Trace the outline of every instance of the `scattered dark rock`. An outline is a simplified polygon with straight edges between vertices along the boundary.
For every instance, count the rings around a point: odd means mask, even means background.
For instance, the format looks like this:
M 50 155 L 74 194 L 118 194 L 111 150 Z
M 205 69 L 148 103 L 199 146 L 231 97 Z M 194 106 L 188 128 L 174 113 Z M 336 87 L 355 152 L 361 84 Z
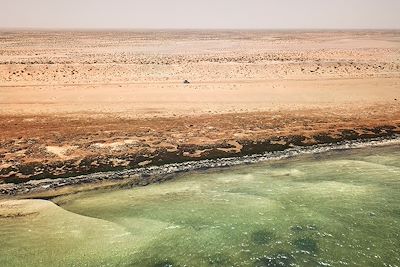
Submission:
M 304 230 L 302 226 L 300 225 L 293 225 L 295 226 L 291 226 L 290 229 L 295 232 L 299 232 Z
M 309 224 L 305 226 L 299 225 L 294 225 L 290 227 L 291 230 L 295 232 L 299 232 L 309 230 L 309 231 L 318 230 L 318 227 L 314 224 Z
M 375 217 L 376 215 L 376 213 L 372 212 L 368 212 L 368 215 L 371 217 Z
M 309 225 L 305 226 L 307 227 L 307 230 L 318 230 L 318 227 L 314 224 Z
M 258 230 L 260 231 L 256 231 L 251 234 L 251 238 L 253 242 L 259 245 L 265 245 L 270 243 L 274 238 L 274 233 L 266 230 Z
M 317 242 L 313 239 L 306 237 L 308 238 L 304 238 L 296 239 L 293 244 L 295 245 L 297 249 L 311 253 L 315 254 L 318 250 L 318 247 Z
M 317 134 L 312 137 L 318 142 L 321 143 L 334 143 L 338 141 L 339 141 L 339 140 L 333 137 L 328 135 L 329 134 L 322 133 L 318 134 Z
M 344 130 L 343 130 L 341 134 L 342 134 L 343 138 L 345 138 L 347 140 L 354 140 L 358 138 L 359 136 L 359 135 L 356 131 L 347 129 L 346 129 Z
M 191 83 L 187 80 L 184 80 L 183 83 L 185 84 L 189 84 Z

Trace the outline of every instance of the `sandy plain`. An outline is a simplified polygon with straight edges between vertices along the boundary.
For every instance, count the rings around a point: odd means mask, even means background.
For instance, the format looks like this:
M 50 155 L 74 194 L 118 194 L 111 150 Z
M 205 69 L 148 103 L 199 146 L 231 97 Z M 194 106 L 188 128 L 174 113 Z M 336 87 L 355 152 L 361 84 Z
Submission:
M 400 31 L 228 31 L 66 32 L 23 32 L 5 31 L 0 33 L 0 184 L 12 183 L 35 179 L 65 177 L 95 172 L 164 164 L 174 162 L 246 155 L 301 146 L 400 134 Z

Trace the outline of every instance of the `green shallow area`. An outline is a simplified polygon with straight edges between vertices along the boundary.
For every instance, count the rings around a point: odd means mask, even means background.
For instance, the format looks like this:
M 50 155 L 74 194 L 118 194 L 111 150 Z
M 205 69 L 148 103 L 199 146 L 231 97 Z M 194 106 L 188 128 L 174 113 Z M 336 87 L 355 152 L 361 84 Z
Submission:
M 398 146 L 332 152 L 252 165 L 181 175 L 172 181 L 138 188 L 108 191 L 93 191 L 57 198 L 50 202 L 46 201 L 46 207 L 35 214 L 13 218 L 0 218 L 0 266 L 400 266 L 400 150 Z

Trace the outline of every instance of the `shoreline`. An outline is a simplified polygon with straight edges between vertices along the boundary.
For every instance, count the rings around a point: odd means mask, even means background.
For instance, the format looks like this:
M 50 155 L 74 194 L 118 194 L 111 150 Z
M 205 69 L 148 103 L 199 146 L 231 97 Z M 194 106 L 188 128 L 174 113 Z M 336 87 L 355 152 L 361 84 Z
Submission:
M 0 173 L 0 184 L 20 184 L 33 180 L 67 178 L 103 172 L 118 171 L 177 163 L 225 158 L 235 158 L 268 152 L 282 151 L 295 147 L 306 147 L 355 140 L 389 137 L 400 133 L 400 124 L 395 120 L 384 120 L 366 123 L 360 119 L 354 124 L 345 123 L 341 125 L 339 117 L 334 120 L 313 118 L 311 123 L 308 115 L 304 117 L 291 115 L 280 122 L 271 114 L 254 113 L 237 115 L 214 115 L 188 119 L 180 118 L 142 120 L 78 121 L 58 121 L 69 128 L 63 128 L 53 121 L 33 122 L 23 120 L 18 125 L 23 132 L 27 128 L 40 128 L 38 138 L 27 138 L 28 132 L 15 133 L 19 130 L 15 128 L 9 133 L 19 138 L 9 142 L 5 142 L 3 148 L 6 153 Z M 69 134 L 70 127 L 76 128 L 75 133 Z M 92 127 L 88 130 L 84 123 L 91 123 Z M 139 125 L 137 129 L 132 129 L 133 124 Z M 279 124 L 283 124 L 284 129 L 279 129 Z M 25 152 L 23 158 L 21 152 Z
M 309 154 L 318 154 L 327 152 L 362 148 L 387 146 L 400 144 L 400 134 L 393 134 L 391 136 L 351 140 L 307 146 L 297 146 L 279 151 L 274 151 L 236 157 L 232 157 L 181 162 L 161 165 L 116 171 L 100 172 L 65 178 L 30 180 L 26 182 L 17 184 L 9 183 L 0 185 L 0 199 L 6 200 L 16 198 L 35 198 L 48 199 L 59 196 L 97 189 L 145 186 L 151 184 L 163 182 L 172 179 L 179 174 L 195 171 L 231 167 L 268 161 L 286 159 Z
M 213 167 L 220 164 L 229 166 L 244 161 L 251 161 L 264 155 L 282 155 L 325 146 L 336 146 L 347 141 L 387 139 L 400 135 L 400 82 L 399 34 L 389 31 L 327 31 L 303 33 L 298 31 L 270 32 L 242 30 L 238 32 L 205 30 L 190 32 L 173 31 L 155 35 L 150 32 L 49 32 L 31 33 L 16 31 L 6 35 L 0 46 L 0 198 L 11 196 L 31 197 L 61 194 L 102 187 L 121 186 L 125 184 L 142 185 L 165 180 L 177 172 Z

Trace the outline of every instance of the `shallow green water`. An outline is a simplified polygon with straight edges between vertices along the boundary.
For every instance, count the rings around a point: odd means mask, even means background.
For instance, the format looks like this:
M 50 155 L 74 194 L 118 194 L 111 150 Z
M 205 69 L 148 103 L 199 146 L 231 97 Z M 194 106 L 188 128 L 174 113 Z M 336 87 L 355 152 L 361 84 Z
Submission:
M 183 175 L 172 181 L 161 184 L 125 190 L 83 193 L 53 200 L 63 208 L 52 205 L 36 216 L 0 219 L 0 266 L 98 266 L 102 265 L 117 266 L 400 266 L 400 150 L 398 146 L 328 153 L 275 162 Z

